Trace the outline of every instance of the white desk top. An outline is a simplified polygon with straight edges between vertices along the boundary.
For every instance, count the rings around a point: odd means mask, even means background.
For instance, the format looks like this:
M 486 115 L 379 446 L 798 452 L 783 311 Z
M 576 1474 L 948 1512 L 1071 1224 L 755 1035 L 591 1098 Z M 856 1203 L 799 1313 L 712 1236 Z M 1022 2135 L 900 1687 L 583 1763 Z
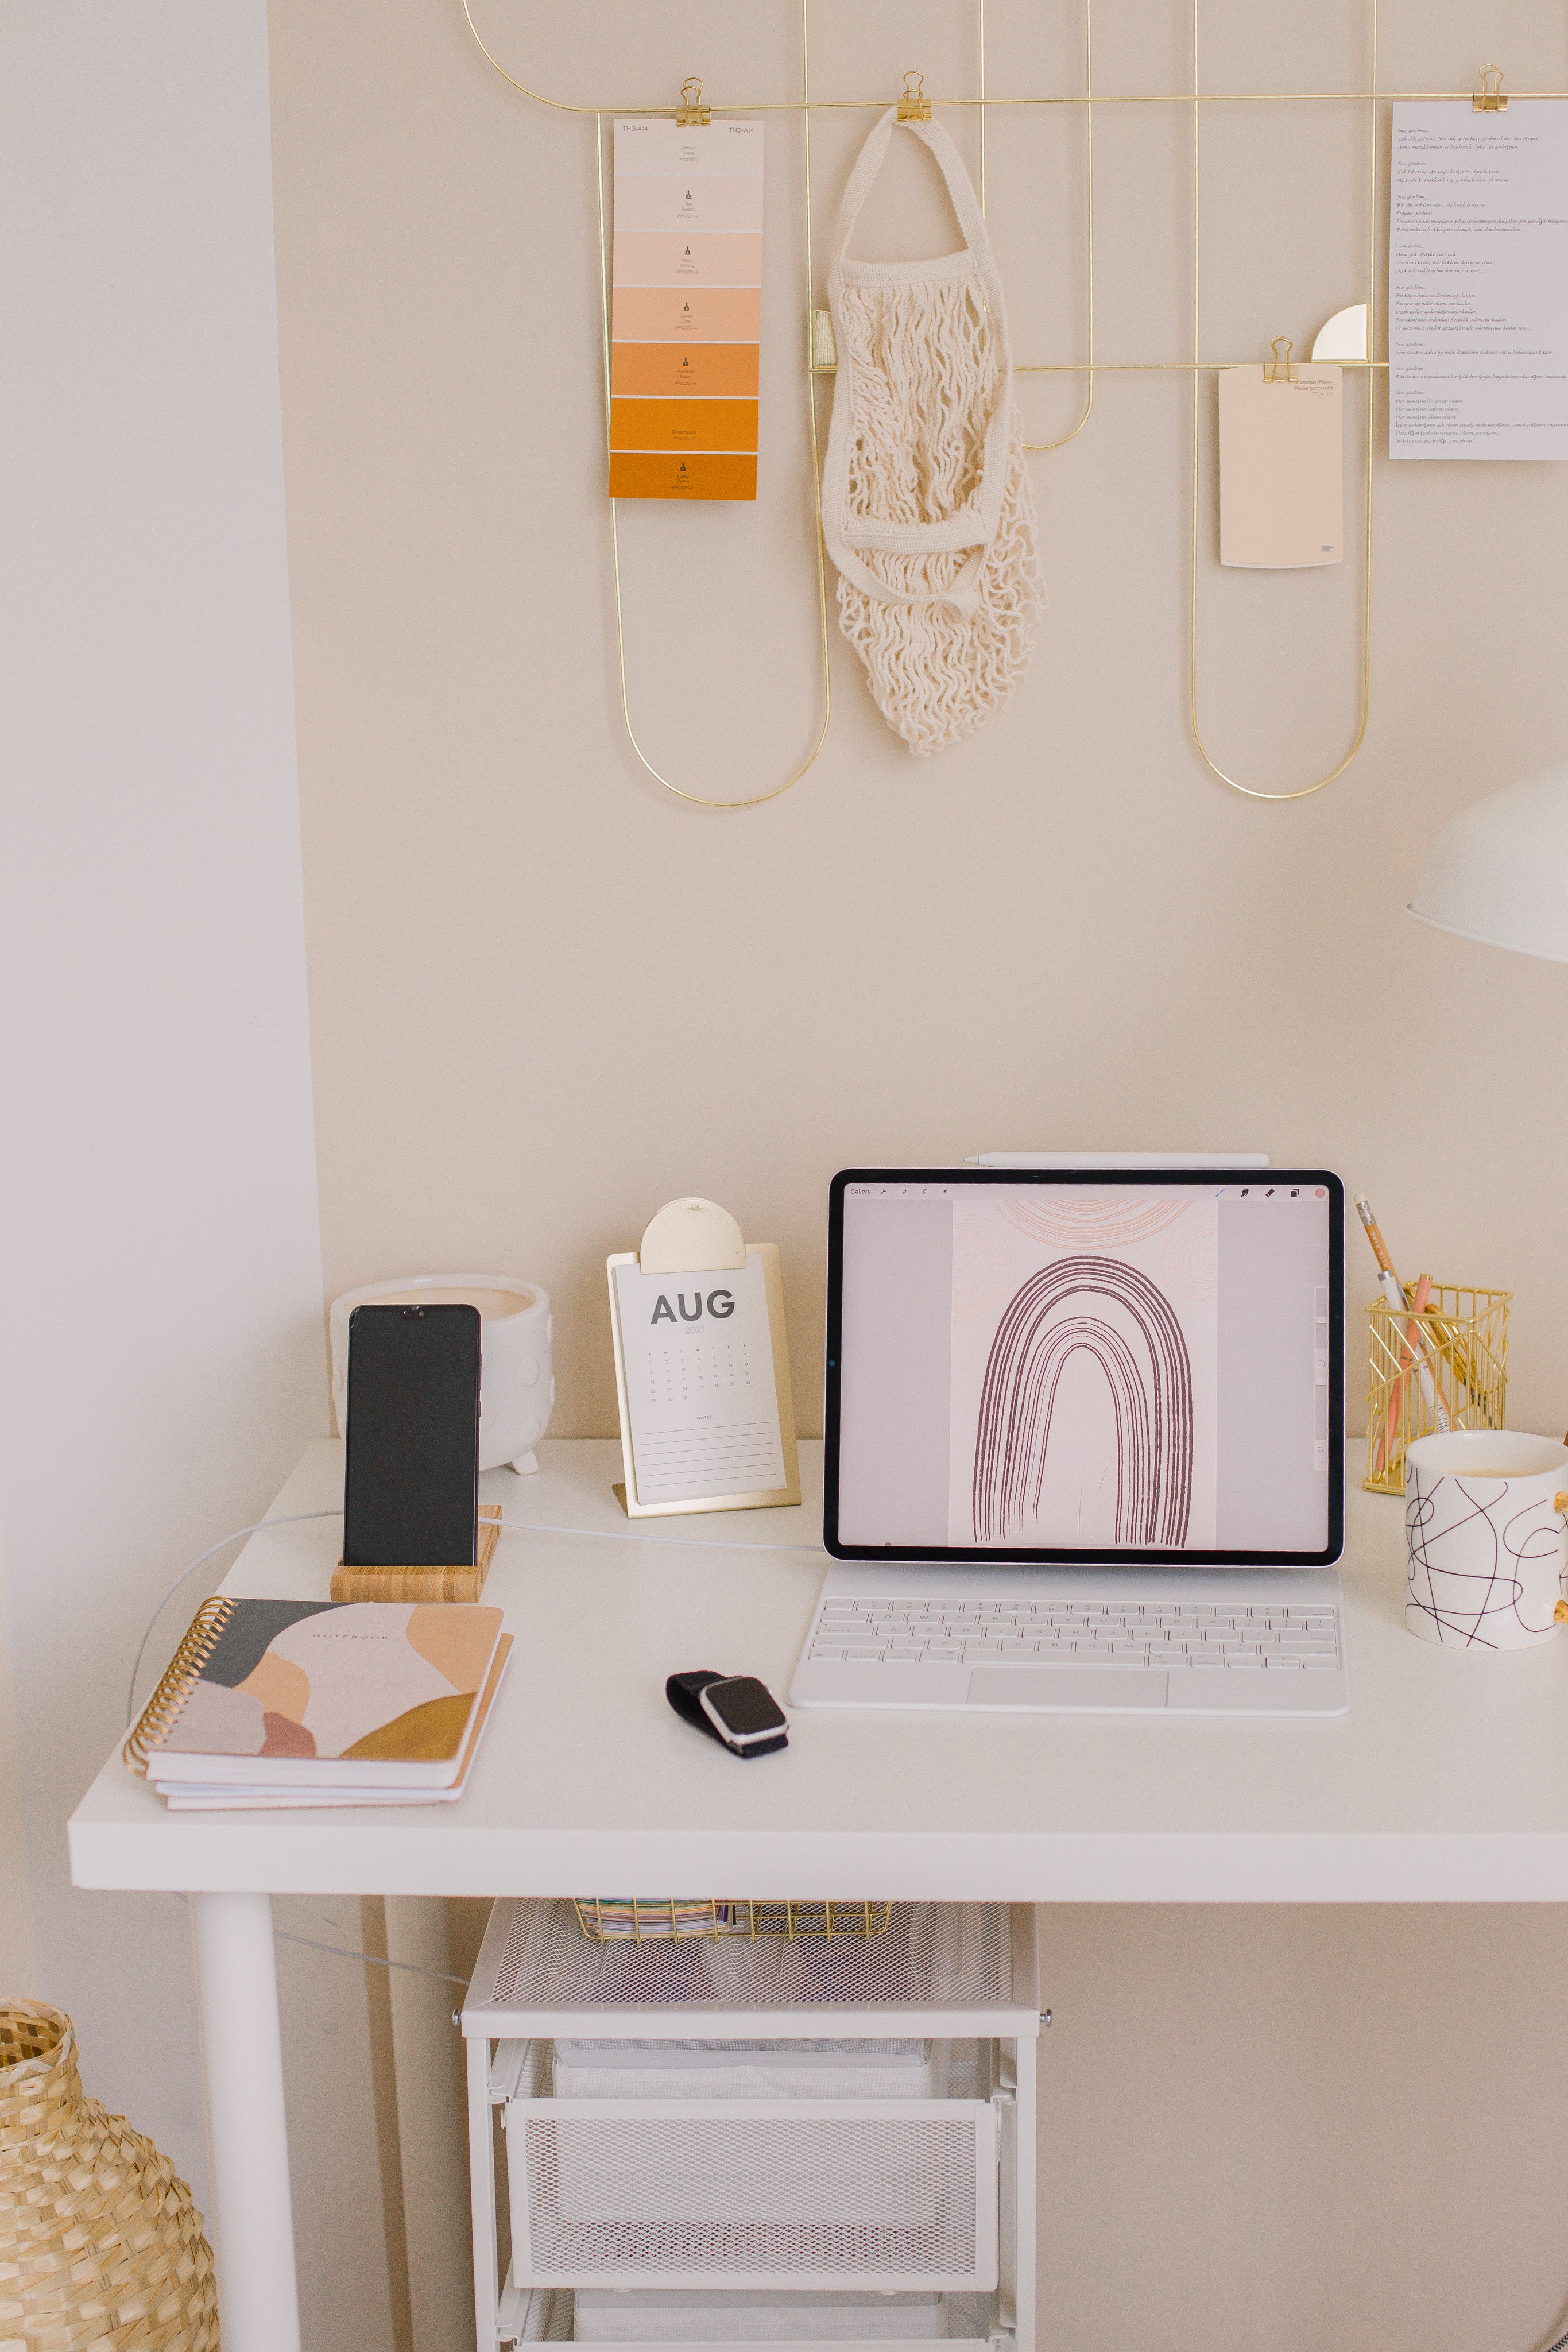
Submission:
M 814 1544 L 820 1526 L 821 1445 L 804 1444 L 802 1507 L 638 1522 L 638 1541 L 504 1536 L 485 1597 L 503 1604 L 517 1646 L 464 1800 L 438 1808 L 175 1815 L 113 1755 L 69 1822 L 72 1878 L 81 1887 L 480 1895 L 622 1892 L 946 1899 L 1213 1901 L 1568 1899 L 1568 1641 L 1490 1658 L 1445 1653 L 1404 1631 L 1401 1507 L 1360 1489 L 1360 1447 L 1351 1448 L 1344 1564 L 1351 1713 L 1331 1721 L 798 1712 L 787 1753 L 743 1764 L 679 1722 L 663 1696 L 666 1674 L 702 1667 L 754 1672 L 784 1693 L 810 1616 L 824 1560 L 820 1551 L 746 1553 L 739 1544 Z M 614 1441 L 552 1441 L 540 1447 L 541 1475 L 487 1474 L 482 1487 L 512 1520 L 630 1532 L 611 1486 L 621 1472 Z M 329 1520 L 252 1537 L 222 1589 L 262 1597 L 325 1597 L 341 1529 Z M 341 1445 L 323 1439 L 309 1447 L 274 1507 L 281 1516 L 340 1499 Z

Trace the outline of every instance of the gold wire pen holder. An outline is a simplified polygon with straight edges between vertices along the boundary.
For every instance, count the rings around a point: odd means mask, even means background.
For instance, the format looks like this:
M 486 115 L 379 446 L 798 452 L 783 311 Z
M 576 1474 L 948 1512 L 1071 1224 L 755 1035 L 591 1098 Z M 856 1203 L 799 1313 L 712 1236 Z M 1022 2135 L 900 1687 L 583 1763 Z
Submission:
M 892 1903 L 865 1901 L 702 1898 L 573 1898 L 573 1908 L 583 1935 L 597 1943 L 739 1939 L 747 1940 L 852 1937 L 869 1938 L 883 1933 L 891 1923 Z
M 1419 1311 L 1414 1304 L 1420 1286 L 1406 1283 L 1403 1312 L 1381 1297 L 1369 1302 L 1368 1466 L 1364 1485 L 1368 1491 L 1402 1496 L 1408 1445 L 1440 1428 L 1436 1402 L 1440 1399 L 1449 1427 L 1466 1430 L 1501 1429 L 1505 1424 L 1507 1328 L 1511 1292 L 1433 1283 Z

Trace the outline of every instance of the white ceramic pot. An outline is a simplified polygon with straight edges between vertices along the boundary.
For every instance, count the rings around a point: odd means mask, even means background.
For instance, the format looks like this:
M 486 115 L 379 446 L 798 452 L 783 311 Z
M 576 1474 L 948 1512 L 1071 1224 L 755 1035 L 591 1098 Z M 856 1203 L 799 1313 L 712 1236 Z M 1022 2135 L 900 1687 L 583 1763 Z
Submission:
M 551 1355 L 553 1320 L 549 1296 L 537 1285 L 513 1277 L 486 1275 L 420 1276 L 364 1286 L 334 1300 L 329 1316 L 332 1402 L 339 1433 L 346 1432 L 349 1322 L 354 1309 L 363 1304 L 460 1304 L 476 1306 L 482 1317 L 481 1416 L 479 1433 L 480 1471 L 507 1465 L 523 1474 L 538 1467 L 531 1449 L 545 1433 L 555 1398 Z
M 1533 1646 L 1554 1638 L 1560 1629 L 1554 1618 L 1565 1562 L 1564 1509 L 1568 1505 L 1568 1446 L 1550 1438 L 1503 1430 L 1452 1432 L 1423 1437 L 1407 1449 L 1405 1483 L 1408 1591 L 1405 1620 L 1410 1631 L 1433 1643 L 1474 1653 Z

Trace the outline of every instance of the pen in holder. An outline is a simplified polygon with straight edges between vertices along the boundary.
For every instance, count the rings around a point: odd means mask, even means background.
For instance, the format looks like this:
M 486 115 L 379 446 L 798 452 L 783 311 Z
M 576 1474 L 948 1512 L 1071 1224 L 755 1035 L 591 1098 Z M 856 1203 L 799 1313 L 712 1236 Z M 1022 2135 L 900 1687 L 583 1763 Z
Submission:
M 1401 1312 L 1382 1296 L 1369 1302 L 1368 1466 L 1364 1485 L 1371 1492 L 1403 1495 L 1406 1450 L 1413 1442 L 1447 1425 L 1457 1430 L 1501 1429 L 1505 1424 L 1507 1326 L 1511 1292 L 1432 1283 L 1427 1277 L 1402 1285 L 1406 1307 Z

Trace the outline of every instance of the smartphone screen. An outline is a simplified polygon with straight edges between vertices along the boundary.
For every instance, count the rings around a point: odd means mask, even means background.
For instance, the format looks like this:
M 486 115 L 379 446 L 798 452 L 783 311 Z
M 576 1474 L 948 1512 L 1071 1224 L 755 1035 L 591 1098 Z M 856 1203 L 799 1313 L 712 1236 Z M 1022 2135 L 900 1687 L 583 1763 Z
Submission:
M 347 1566 L 472 1566 L 476 1558 L 481 1318 L 469 1305 L 364 1305 L 350 1319 L 343 1564 Z

